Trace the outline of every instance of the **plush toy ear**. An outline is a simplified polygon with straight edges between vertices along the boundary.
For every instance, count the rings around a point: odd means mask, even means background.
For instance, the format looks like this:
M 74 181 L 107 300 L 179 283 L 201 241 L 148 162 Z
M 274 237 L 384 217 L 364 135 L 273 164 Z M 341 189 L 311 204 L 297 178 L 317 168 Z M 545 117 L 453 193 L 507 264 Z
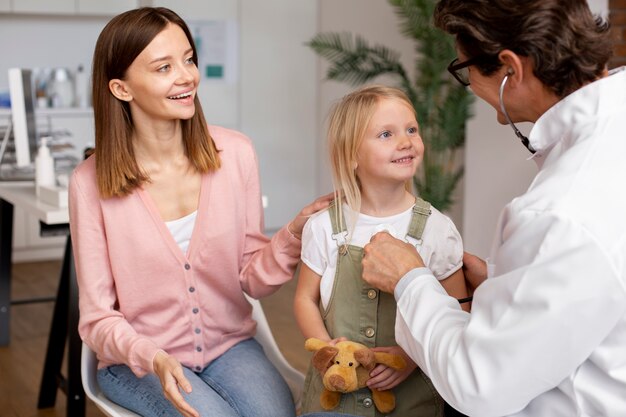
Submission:
M 368 371 L 370 371 L 374 368 L 376 364 L 375 355 L 373 351 L 369 349 L 360 349 L 356 351 L 355 350 L 354 355 L 355 359 Z
M 330 346 L 326 346 L 317 351 L 313 356 L 312 360 L 312 364 L 314 368 L 318 370 L 323 375 L 333 363 L 333 360 L 336 356 L 339 350 L 337 348 Z

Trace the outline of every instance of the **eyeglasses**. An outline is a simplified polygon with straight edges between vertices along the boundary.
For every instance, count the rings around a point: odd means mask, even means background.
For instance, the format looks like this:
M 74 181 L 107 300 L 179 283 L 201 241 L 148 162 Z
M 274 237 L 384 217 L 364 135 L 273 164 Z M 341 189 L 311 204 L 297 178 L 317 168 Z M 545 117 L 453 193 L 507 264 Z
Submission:
M 449 65 L 447 69 L 454 77 L 456 80 L 464 86 L 470 86 L 469 75 L 469 67 L 477 63 L 482 60 L 485 56 L 478 56 L 469 59 L 463 62 L 459 62 L 459 58 L 455 58 Z

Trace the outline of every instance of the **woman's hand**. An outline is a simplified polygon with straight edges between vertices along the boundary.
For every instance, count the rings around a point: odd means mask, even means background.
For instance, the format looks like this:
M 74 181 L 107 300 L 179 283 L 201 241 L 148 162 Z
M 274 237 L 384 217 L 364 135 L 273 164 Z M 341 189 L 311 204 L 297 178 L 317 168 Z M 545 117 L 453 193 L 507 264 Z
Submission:
M 394 388 L 406 379 L 417 367 L 417 366 L 405 352 L 403 349 L 398 346 L 393 346 L 389 347 L 380 347 L 372 348 L 373 351 L 382 352 L 399 355 L 403 357 L 407 365 L 403 370 L 396 370 L 381 364 L 378 364 L 370 373 L 370 379 L 366 382 L 368 387 L 371 389 L 382 390 L 388 390 Z
M 171 402 L 184 417 L 200 417 L 199 413 L 186 402 L 180 392 L 179 387 L 184 390 L 187 394 L 191 393 L 192 387 L 190 383 L 184 375 L 182 365 L 173 357 L 163 351 L 159 351 L 155 356 L 153 362 L 153 367 L 156 374 L 160 380 L 165 398 Z
M 318 198 L 314 202 L 304 207 L 292 221 L 288 225 L 288 231 L 295 237 L 299 239 L 301 238 L 303 228 L 309 217 L 313 214 L 328 207 L 333 199 L 334 197 L 334 193 L 331 193 Z

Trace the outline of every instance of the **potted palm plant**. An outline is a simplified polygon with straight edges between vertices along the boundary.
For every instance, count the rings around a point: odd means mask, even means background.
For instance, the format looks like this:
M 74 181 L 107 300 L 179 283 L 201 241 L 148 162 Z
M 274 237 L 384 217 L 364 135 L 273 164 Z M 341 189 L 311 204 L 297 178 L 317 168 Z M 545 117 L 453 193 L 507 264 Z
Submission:
M 436 0 L 388 0 L 400 20 L 400 29 L 402 34 L 415 41 L 416 51 L 415 74 L 410 75 L 401 63 L 399 53 L 383 45 L 371 45 L 361 36 L 348 33 L 319 33 L 307 43 L 317 54 L 328 61 L 330 65 L 326 74 L 327 79 L 345 82 L 355 86 L 366 83 L 382 75 L 390 75 L 397 80 L 398 86 L 404 90 L 416 109 L 425 146 L 424 160 L 414 179 L 416 191 L 423 198 L 442 211 L 448 210 L 453 204 L 453 193 L 463 175 L 463 168 L 457 159 L 465 139 L 465 123 L 470 114 L 470 109 L 473 98 L 464 87 L 455 82 L 447 71 L 447 66 L 456 55 L 453 38 L 431 25 L 431 20 Z

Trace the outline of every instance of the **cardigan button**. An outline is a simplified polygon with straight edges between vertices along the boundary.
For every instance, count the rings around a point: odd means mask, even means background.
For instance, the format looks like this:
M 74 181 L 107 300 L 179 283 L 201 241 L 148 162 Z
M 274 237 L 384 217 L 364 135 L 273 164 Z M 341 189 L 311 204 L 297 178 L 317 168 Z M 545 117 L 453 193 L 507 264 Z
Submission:
M 193 287 L 189 287 L 189 292 L 193 293 L 194 291 L 195 293 L 195 287 L 191 286 Z
M 191 268 L 190 264 L 186 263 L 184 266 L 185 269 L 188 270 Z
M 197 328 L 194 330 L 196 334 L 200 334 L 201 333 L 201 329 L 199 328 Z

